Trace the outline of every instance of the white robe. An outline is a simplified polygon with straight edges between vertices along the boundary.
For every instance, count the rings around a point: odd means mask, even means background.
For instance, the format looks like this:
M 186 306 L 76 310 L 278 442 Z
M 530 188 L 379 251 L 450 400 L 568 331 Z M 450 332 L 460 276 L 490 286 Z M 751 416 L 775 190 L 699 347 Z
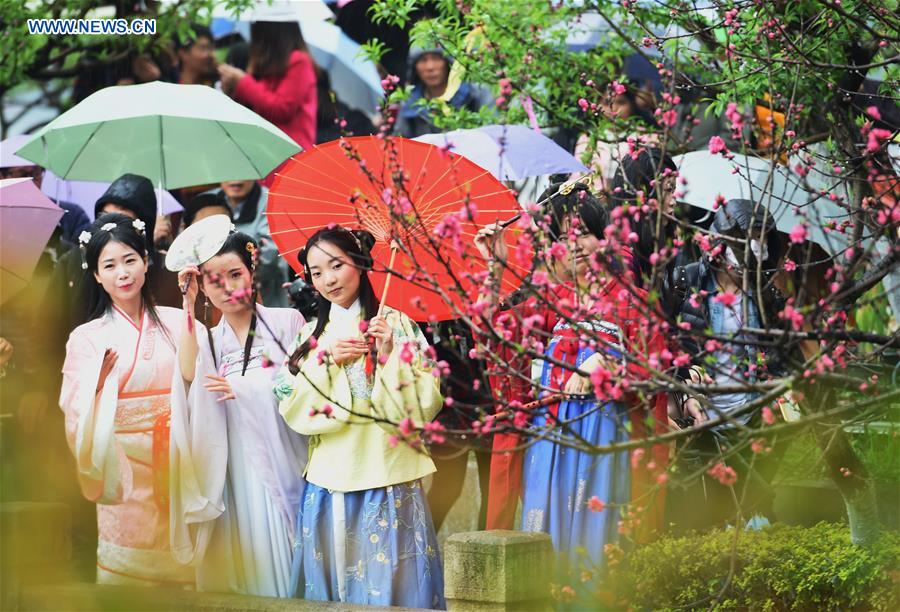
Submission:
M 282 349 L 290 347 L 303 324 L 303 317 L 295 310 L 257 306 L 258 321 L 246 373 L 242 375 L 244 348 L 225 319 L 212 330 L 215 363 L 205 329 L 197 322 L 199 351 L 193 384 L 184 384 L 179 371 L 173 384 L 171 461 L 172 549 L 177 560 L 197 567 L 197 589 L 290 598 L 293 526 L 300 498 L 307 455 L 306 438 L 289 429 L 279 414 L 276 399 L 272 391 L 272 378 L 286 357 Z M 202 387 L 207 375 L 217 373 L 227 378 L 237 399 L 218 403 L 219 393 L 211 393 Z

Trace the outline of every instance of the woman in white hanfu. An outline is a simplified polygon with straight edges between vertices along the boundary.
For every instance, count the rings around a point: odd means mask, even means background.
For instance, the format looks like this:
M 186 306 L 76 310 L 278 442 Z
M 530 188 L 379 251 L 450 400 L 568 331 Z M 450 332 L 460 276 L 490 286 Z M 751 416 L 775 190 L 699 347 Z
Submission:
M 230 234 L 218 254 L 198 268 L 190 266 L 179 274 L 179 284 L 187 287 L 179 359 L 172 395 L 172 525 L 172 550 L 178 561 L 195 566 L 197 589 L 276 597 L 290 597 L 293 524 L 298 508 L 307 456 L 306 438 L 289 429 L 280 416 L 271 380 L 286 356 L 284 350 L 298 334 L 305 321 L 298 311 L 285 308 L 267 308 L 255 303 L 252 274 L 257 245 L 250 236 L 237 232 Z M 198 291 L 198 276 L 202 277 L 203 290 L 211 304 L 224 314 L 219 324 L 208 330 L 194 319 L 193 307 Z
M 142 222 L 120 214 L 104 215 L 79 237 L 84 255 L 89 318 L 71 333 L 66 349 L 60 405 L 65 414 L 67 440 L 75 457 L 79 481 L 84 495 L 97 504 L 98 526 L 97 579 L 99 583 L 180 586 L 193 584 L 192 574 L 172 558 L 169 543 L 167 468 L 169 443 L 170 387 L 174 367 L 180 310 L 154 306 L 149 293 L 147 243 Z

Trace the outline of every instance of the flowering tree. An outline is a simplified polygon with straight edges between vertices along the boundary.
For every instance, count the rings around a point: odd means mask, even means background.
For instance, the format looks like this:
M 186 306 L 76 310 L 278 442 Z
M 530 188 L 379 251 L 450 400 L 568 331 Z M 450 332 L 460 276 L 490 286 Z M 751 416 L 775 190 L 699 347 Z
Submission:
M 633 299 L 642 313 L 643 336 L 681 337 L 660 351 L 632 350 L 623 364 L 608 363 L 590 373 L 590 383 L 599 398 L 637 391 L 647 401 L 657 393 L 681 394 L 703 404 L 711 392 L 726 392 L 727 386 L 676 376 L 676 368 L 707 360 L 727 340 L 710 329 L 693 329 L 676 309 L 666 308 L 675 291 L 669 281 L 680 254 L 695 247 L 705 261 L 724 263 L 728 242 L 681 208 L 664 204 L 654 188 L 674 172 L 660 164 L 645 185 L 615 185 L 603 173 L 605 151 L 611 169 L 653 147 L 671 155 L 701 150 L 728 166 L 720 175 L 680 176 L 674 196 L 679 200 L 706 181 L 721 181 L 733 172 L 749 185 L 754 209 L 775 218 L 777 225 L 767 226 L 785 252 L 774 275 L 760 263 L 742 266 L 737 287 L 745 292 L 776 287 L 785 300 L 752 331 L 766 363 L 777 353 L 788 357 L 784 371 L 759 377 L 751 386 L 757 397 L 739 412 L 761 414 L 760 426 L 746 429 L 741 443 L 765 454 L 770 435 L 811 429 L 821 447 L 831 476 L 846 500 L 854 542 L 872 543 L 878 530 L 871 479 L 843 432 L 846 424 L 875 418 L 900 399 L 900 388 L 877 373 L 891 370 L 900 341 L 896 325 L 900 211 L 897 179 L 887 147 L 897 134 L 898 46 L 896 4 L 865 1 L 711 2 L 700 8 L 692 2 L 505 2 L 448 0 L 431 4 L 437 17 L 414 24 L 413 36 L 423 46 L 441 45 L 454 59 L 456 75 L 496 91 L 495 107 L 473 113 L 433 101 L 435 123 L 446 129 L 493 123 L 524 123 L 581 138 L 582 160 L 593 165 L 592 186 L 606 191 L 612 221 L 591 268 L 596 280 L 611 273 L 625 247 L 644 251 L 643 283 L 648 292 Z M 480 355 L 506 370 L 509 356 L 543 358 L 546 339 L 532 333 L 536 321 L 509 316 L 487 331 L 495 345 Z M 563 423 L 550 434 L 558 443 L 601 454 L 679 440 L 741 415 L 732 413 L 693 427 L 601 447 L 568 435 Z M 525 431 L 533 412 L 499 397 L 498 412 L 475 421 L 479 432 Z M 523 280 L 523 291 L 573 322 L 593 314 L 583 305 L 565 309 L 545 296 L 555 283 L 540 269 Z M 551 242 L 539 217 L 533 231 L 521 226 L 545 261 L 560 257 L 578 239 L 578 228 L 571 228 L 567 240 Z M 372 9 L 376 18 L 404 26 L 419 2 L 383 0 Z M 727 453 L 701 470 L 725 484 L 735 484 Z M 731 194 L 689 201 L 695 207 L 715 211 Z M 459 315 L 484 330 L 483 304 Z M 639 112 L 625 118 L 615 112 L 624 95 Z M 785 401 L 800 406 L 787 422 L 775 417 Z M 726 308 L 739 298 L 735 291 L 723 291 L 715 299 Z M 771 185 L 794 184 L 789 198 Z M 635 76 L 630 61 L 653 68 Z M 510 328 L 526 332 L 522 341 L 511 340 Z M 687 298 L 697 305 L 707 296 L 701 291 Z M 390 98 L 400 104 L 405 92 L 397 91 Z M 603 341 L 585 332 L 584 343 Z M 689 355 L 684 346 L 689 343 L 700 349 Z M 669 476 L 657 466 L 660 484 Z

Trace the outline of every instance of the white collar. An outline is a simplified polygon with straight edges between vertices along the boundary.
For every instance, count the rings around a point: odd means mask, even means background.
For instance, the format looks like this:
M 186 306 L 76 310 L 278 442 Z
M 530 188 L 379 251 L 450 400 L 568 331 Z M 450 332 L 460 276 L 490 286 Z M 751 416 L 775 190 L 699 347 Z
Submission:
M 359 299 L 357 299 L 347 308 L 342 307 L 336 303 L 332 302 L 329 315 L 329 320 L 338 322 L 351 321 L 355 321 L 359 318 L 361 311 L 361 304 Z

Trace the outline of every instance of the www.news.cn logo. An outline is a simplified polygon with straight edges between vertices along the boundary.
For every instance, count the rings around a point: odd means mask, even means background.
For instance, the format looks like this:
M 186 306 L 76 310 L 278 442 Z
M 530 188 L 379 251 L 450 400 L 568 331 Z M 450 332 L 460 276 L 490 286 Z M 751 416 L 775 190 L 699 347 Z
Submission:
M 154 35 L 156 31 L 156 19 L 150 19 L 136 18 L 130 21 L 121 17 L 114 19 L 27 19 L 29 34 L 60 35 Z

